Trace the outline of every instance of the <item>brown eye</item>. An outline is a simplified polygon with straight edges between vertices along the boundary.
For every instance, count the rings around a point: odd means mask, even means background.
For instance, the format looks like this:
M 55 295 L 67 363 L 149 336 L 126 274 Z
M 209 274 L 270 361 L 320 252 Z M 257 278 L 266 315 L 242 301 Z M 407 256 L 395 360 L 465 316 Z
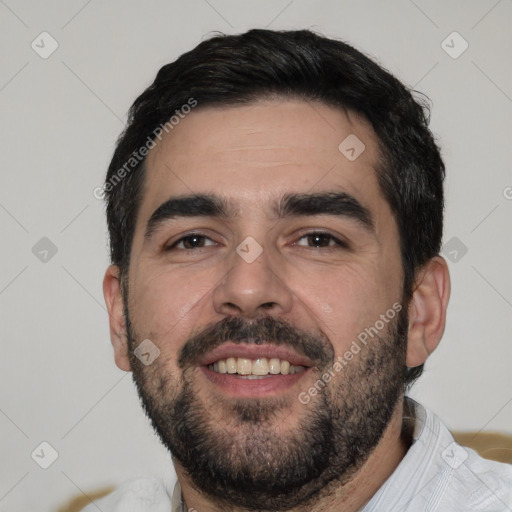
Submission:
M 202 248 L 207 247 L 205 246 L 215 245 L 215 242 L 203 235 L 197 234 L 192 234 L 181 238 L 165 250 L 179 249 L 180 250 L 190 250 Z
M 328 236 L 330 235 L 318 234 L 307 235 L 308 244 L 311 246 L 320 247 L 325 247 L 330 245 L 330 244 L 332 240 L 333 242 L 332 237 Z
M 301 237 L 297 243 L 297 245 L 301 246 L 305 246 L 315 248 L 334 247 L 338 246 L 347 248 L 347 244 L 341 241 L 328 233 L 318 232 L 314 232 L 305 235 Z

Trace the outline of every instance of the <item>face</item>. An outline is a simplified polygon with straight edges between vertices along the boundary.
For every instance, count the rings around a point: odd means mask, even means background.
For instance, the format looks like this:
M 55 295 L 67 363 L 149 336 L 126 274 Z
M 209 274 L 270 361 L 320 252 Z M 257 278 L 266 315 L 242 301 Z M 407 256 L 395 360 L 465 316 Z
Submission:
M 249 509 L 284 509 L 316 496 L 329 482 L 345 480 L 364 463 L 384 432 L 402 390 L 405 366 L 407 307 L 401 303 L 403 279 L 397 225 L 379 189 L 376 172 L 378 157 L 377 140 L 369 124 L 357 115 L 320 104 L 291 101 L 264 101 L 236 107 L 207 108 L 191 113 L 147 155 L 144 192 L 134 235 L 125 301 L 131 365 L 144 405 L 163 441 L 169 447 L 177 465 L 189 476 L 198 488 L 220 502 L 241 505 Z M 133 351 L 144 340 L 150 340 L 151 353 L 160 354 L 148 365 L 138 360 Z M 364 145 L 364 152 L 350 151 L 355 135 Z M 343 153 L 338 146 L 350 135 L 352 143 Z

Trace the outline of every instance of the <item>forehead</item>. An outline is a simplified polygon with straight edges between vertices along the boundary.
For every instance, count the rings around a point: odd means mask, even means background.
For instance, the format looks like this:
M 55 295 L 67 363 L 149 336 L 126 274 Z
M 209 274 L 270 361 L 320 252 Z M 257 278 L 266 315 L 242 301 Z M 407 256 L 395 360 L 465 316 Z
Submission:
M 179 122 L 148 154 L 143 198 L 139 219 L 147 219 L 157 207 L 171 196 L 187 195 L 201 193 L 215 193 L 244 208 L 262 208 L 265 201 L 274 201 L 286 193 L 337 191 L 350 193 L 366 204 L 381 201 L 375 169 L 379 157 L 377 139 L 369 123 L 358 114 L 318 103 L 288 100 L 284 101 L 266 100 L 240 106 L 198 107 Z

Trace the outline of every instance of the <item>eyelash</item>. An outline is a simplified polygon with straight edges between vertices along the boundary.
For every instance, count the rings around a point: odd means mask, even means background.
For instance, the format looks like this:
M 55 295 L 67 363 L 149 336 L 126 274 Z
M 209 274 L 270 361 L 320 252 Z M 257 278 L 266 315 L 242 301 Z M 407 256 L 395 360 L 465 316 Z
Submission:
M 334 246 L 330 245 L 321 247 L 307 246 L 307 248 L 314 249 L 322 249 L 327 250 L 340 249 L 349 249 L 349 244 L 330 234 L 332 233 L 321 231 L 312 231 L 302 235 L 296 243 L 295 241 L 292 245 L 298 245 L 297 242 L 303 239 L 308 237 L 321 236 L 328 237 L 330 241 L 334 241 L 335 245 Z M 188 239 L 195 238 L 212 240 L 208 237 L 200 233 L 191 233 L 183 237 L 182 237 L 169 246 L 164 249 L 167 252 L 173 250 L 180 250 L 191 251 L 195 249 L 202 249 L 206 247 L 186 248 L 177 248 L 178 245 Z
M 319 236 L 328 237 L 331 241 L 335 241 L 333 246 L 330 245 L 322 247 L 309 247 L 307 248 L 322 249 L 331 249 L 329 250 L 338 249 L 349 249 L 349 245 L 346 241 L 341 240 L 328 232 L 322 231 L 312 231 L 302 235 L 298 240 L 300 241 L 305 238 Z M 297 245 L 296 241 L 293 245 Z
M 207 236 L 200 233 L 191 233 L 179 239 L 171 245 L 165 248 L 165 251 L 169 251 L 173 250 L 177 248 L 176 246 L 184 241 L 188 239 L 195 238 L 199 238 L 211 240 L 211 238 L 207 237 Z M 189 250 L 187 251 L 194 250 L 192 249 L 181 248 L 177 250 Z M 200 250 L 204 247 L 199 247 Z

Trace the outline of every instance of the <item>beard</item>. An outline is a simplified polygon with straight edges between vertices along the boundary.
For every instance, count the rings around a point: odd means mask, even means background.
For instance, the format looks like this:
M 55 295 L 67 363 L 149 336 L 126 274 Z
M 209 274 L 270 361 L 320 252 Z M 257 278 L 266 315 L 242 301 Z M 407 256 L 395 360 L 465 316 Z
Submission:
M 134 330 L 125 305 L 125 313 L 133 377 L 144 409 L 161 440 L 198 490 L 222 508 L 228 507 L 264 511 L 283 511 L 302 506 L 306 509 L 336 486 L 345 484 L 365 462 L 379 442 L 403 393 L 406 378 L 407 308 L 403 308 L 378 337 L 374 336 L 348 364 L 329 381 L 307 405 L 298 406 L 298 396 L 241 399 L 225 398 L 215 394 L 216 403 L 202 401 L 195 382 L 197 366 L 193 364 L 199 357 L 226 341 L 259 344 L 266 342 L 287 345 L 313 361 L 318 377 L 333 367 L 335 358 L 333 346 L 325 334 L 314 335 L 296 328 L 284 321 L 270 316 L 249 322 L 239 317 L 229 317 L 203 330 L 185 342 L 179 354 L 177 370 L 169 370 L 169 361 L 160 356 L 149 366 L 145 366 L 132 354 L 136 341 L 141 339 Z M 292 407 L 300 412 L 297 418 L 289 415 Z M 288 422 L 291 428 L 282 430 Z

